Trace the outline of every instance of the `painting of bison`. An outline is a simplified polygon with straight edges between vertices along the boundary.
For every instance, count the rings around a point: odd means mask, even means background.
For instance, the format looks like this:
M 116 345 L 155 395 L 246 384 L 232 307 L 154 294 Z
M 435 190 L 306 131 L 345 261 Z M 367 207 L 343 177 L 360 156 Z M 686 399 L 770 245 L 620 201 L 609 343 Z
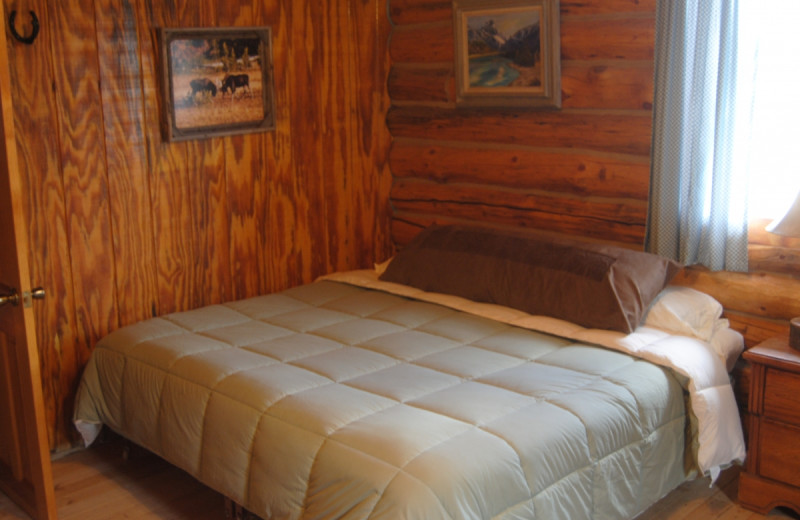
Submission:
M 274 110 L 270 31 L 268 27 L 254 28 L 206 29 L 161 29 L 162 50 L 164 54 L 164 90 L 166 114 L 165 137 L 169 140 L 179 140 L 262 131 L 274 129 Z

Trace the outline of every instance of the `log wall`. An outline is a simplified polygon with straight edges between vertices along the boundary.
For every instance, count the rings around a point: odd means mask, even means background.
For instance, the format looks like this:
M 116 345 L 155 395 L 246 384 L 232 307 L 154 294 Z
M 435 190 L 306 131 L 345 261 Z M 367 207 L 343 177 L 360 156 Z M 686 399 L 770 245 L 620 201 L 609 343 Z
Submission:
M 9 37 L 16 125 L 30 241 L 32 284 L 45 287 L 48 298 L 36 304 L 37 328 L 51 448 L 63 449 L 76 441 L 70 421 L 71 405 L 78 377 L 96 341 L 115 328 L 143 318 L 264 293 L 307 282 L 326 272 L 367 266 L 390 255 L 388 199 L 391 179 L 387 166 L 389 135 L 386 127 L 389 23 L 381 0 L 255 0 L 198 2 L 191 0 L 4 0 L 5 20 L 11 10 L 18 10 L 17 31 L 29 35 L 28 10 L 36 12 L 42 28 L 34 45 L 22 45 Z M 276 131 L 169 144 L 161 136 L 159 27 L 253 26 L 272 26 L 276 105 Z
M 463 109 L 455 105 L 453 13 L 450 0 L 390 0 L 389 12 L 393 25 L 390 47 L 392 62 L 388 83 L 391 105 L 387 120 L 393 140 L 389 163 L 394 179 L 391 195 L 393 207 L 392 236 L 399 248 L 430 223 L 480 223 L 503 227 L 527 228 L 609 242 L 639 249 L 643 247 L 648 199 L 652 116 L 656 0 L 560 0 L 562 92 L 563 108 L 557 112 L 520 109 Z M 683 270 L 674 283 L 695 287 L 716 297 L 724 306 L 732 325 L 744 334 L 748 347 L 774 335 L 788 335 L 788 319 L 800 315 L 799 242 L 763 232 L 764 221 L 751 223 L 750 274 L 713 273 L 694 267 Z

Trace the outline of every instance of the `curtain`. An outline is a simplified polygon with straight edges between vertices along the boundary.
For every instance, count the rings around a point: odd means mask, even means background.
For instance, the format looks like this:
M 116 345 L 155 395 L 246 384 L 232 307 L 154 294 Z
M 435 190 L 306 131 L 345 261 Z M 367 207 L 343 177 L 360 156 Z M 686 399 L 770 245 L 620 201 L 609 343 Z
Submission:
M 737 80 L 736 73 L 738 0 L 659 0 L 657 7 L 655 73 L 650 199 L 645 249 L 688 265 L 701 264 L 713 270 L 747 271 L 747 180 L 744 168 L 739 168 L 735 157 Z

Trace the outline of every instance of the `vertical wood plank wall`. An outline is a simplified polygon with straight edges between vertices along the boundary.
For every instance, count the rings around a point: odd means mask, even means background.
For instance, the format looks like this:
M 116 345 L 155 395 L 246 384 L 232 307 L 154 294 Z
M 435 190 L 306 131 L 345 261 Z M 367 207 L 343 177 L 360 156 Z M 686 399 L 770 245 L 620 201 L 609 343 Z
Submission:
M 400 247 L 422 228 L 433 223 L 483 222 L 500 227 L 531 228 L 562 235 L 574 235 L 639 248 L 643 246 L 649 185 L 653 87 L 656 0 L 560 0 L 561 59 L 563 109 L 549 112 L 518 109 L 462 109 L 455 105 L 453 13 L 450 0 L 389 0 L 393 28 L 390 42 L 391 68 L 387 85 L 392 104 L 387 119 L 393 140 L 389 164 L 394 177 L 391 198 L 393 206 L 392 237 Z M 713 273 L 694 267 L 685 269 L 674 282 L 703 290 L 721 301 L 734 328 L 744 333 L 748 346 L 773 335 L 788 335 L 788 319 L 800 315 L 799 243 L 764 232 L 765 221 L 752 223 L 749 274 Z
M 386 126 L 389 22 L 383 0 L 256 0 L 199 2 L 187 0 L 4 0 L 5 20 L 11 10 L 18 10 L 18 30 L 26 34 L 27 11 L 36 11 L 42 28 L 34 45 L 11 44 L 10 51 L 19 155 L 26 191 L 33 284 L 45 287 L 48 297 L 35 305 L 51 449 L 62 449 L 76 442 L 69 416 L 78 375 L 96 341 L 115 328 L 143 318 L 282 289 L 332 271 L 365 267 L 390 255 L 388 133 Z M 270 25 L 272 29 L 277 123 L 273 132 L 168 144 L 161 138 L 160 53 L 156 27 L 208 27 Z

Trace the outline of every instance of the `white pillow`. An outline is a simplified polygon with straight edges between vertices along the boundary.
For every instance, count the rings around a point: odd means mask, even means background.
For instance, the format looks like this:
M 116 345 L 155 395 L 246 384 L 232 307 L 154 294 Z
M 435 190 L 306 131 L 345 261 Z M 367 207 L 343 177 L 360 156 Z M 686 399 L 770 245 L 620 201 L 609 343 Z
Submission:
M 722 314 L 723 310 L 722 305 L 709 295 L 687 287 L 673 286 L 667 286 L 656 298 L 647 313 L 644 320 L 643 325 L 662 329 L 673 333 L 695 337 L 707 342 L 711 340 Z

